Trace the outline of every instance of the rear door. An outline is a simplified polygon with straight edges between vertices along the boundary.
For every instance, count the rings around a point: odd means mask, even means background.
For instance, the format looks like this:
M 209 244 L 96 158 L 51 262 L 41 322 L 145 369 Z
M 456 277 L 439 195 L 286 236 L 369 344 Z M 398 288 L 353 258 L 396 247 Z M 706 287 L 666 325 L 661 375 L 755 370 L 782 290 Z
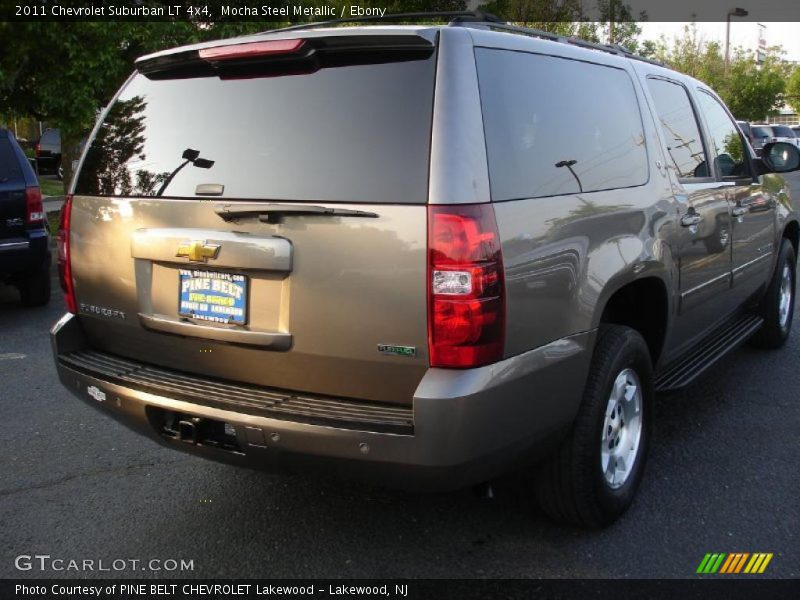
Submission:
M 76 183 L 72 219 L 72 261 L 81 322 L 93 346 L 116 354 L 203 375 L 313 393 L 407 404 L 427 367 L 426 208 L 436 54 L 431 40 L 406 35 L 387 39 L 316 38 L 295 44 L 296 50 L 244 61 L 217 56 L 205 64 L 190 53 L 139 65 L 149 75 L 135 74 L 109 109 L 88 148 Z

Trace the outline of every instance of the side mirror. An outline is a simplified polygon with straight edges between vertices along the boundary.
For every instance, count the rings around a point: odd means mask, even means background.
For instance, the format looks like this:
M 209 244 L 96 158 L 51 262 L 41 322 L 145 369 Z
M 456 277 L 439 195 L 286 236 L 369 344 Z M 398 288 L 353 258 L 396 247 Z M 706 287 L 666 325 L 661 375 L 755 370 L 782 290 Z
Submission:
M 762 150 L 760 163 L 761 173 L 781 173 L 788 172 L 800 169 L 800 151 L 795 145 L 784 142 L 777 142 L 765 144 Z

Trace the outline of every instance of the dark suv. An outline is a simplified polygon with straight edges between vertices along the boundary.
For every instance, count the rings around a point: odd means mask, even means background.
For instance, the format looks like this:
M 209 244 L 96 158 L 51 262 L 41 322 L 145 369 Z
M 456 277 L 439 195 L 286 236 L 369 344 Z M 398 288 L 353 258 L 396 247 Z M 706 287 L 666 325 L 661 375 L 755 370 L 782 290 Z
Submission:
M 35 147 L 37 168 L 40 174 L 56 174 L 60 179 L 63 175 L 61 163 L 62 157 L 60 129 L 45 129 Z
M 50 261 L 49 238 L 41 193 L 37 178 L 24 153 L 11 133 L 0 128 L 0 282 L 14 284 L 19 290 L 23 305 L 36 306 L 47 304 L 50 297 Z
M 783 346 L 792 325 L 798 216 L 779 173 L 799 168 L 800 154 L 795 146 L 768 142 L 757 160 L 725 105 L 708 85 L 618 49 L 488 21 L 456 22 L 443 26 L 308 27 L 174 49 L 138 59 L 134 73 L 101 117 L 88 143 L 66 205 L 60 255 L 69 311 L 51 331 L 60 379 L 77 396 L 164 445 L 220 460 L 259 466 L 293 463 L 408 487 L 451 488 L 484 482 L 510 469 L 537 462 L 538 501 L 553 517 L 594 527 L 614 520 L 630 503 L 644 472 L 656 392 L 682 388 L 745 340 L 769 349 Z

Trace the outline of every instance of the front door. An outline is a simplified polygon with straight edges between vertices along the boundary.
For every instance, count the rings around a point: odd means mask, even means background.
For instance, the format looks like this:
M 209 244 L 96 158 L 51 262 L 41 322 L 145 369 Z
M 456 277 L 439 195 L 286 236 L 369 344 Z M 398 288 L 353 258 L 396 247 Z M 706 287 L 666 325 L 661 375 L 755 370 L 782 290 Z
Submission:
M 749 158 L 749 150 L 733 120 L 720 102 L 708 90 L 700 89 L 698 93 L 699 105 L 706 123 L 710 143 L 713 147 L 708 150 L 714 154 L 715 177 L 727 191 L 732 213 L 732 262 L 733 286 L 732 295 L 736 305 L 741 305 L 763 288 L 769 278 L 775 251 L 775 206 L 773 200 L 764 191 L 759 177 L 754 178 Z

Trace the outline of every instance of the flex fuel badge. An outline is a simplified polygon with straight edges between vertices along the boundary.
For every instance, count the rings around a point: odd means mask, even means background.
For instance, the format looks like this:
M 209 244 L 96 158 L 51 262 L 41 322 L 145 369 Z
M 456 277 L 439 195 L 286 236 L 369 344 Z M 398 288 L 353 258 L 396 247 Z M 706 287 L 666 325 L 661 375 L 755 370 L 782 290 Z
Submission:
M 389 355 L 412 357 L 416 357 L 416 347 L 408 346 L 403 346 L 387 344 L 378 344 L 378 352 Z

